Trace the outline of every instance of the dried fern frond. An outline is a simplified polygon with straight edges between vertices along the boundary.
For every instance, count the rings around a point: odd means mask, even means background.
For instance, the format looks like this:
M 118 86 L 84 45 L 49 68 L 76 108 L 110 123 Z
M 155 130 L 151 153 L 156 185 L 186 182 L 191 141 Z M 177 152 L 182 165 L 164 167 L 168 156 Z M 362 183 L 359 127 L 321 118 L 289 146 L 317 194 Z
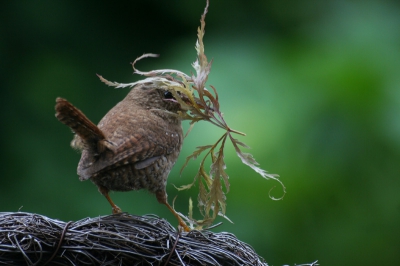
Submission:
M 191 131 L 195 123 L 201 121 L 207 121 L 218 127 L 224 129 L 225 133 L 213 144 L 198 147 L 192 154 L 188 156 L 180 172 L 187 166 L 190 159 L 195 159 L 203 153 L 205 154 L 200 164 L 200 167 L 191 184 L 179 187 L 179 190 L 191 188 L 194 184 L 198 183 L 199 188 L 198 201 L 198 206 L 203 216 L 203 220 L 194 220 L 190 211 L 189 218 L 183 215 L 180 215 L 191 224 L 194 223 L 198 229 L 211 224 L 218 215 L 225 217 L 226 209 L 226 196 L 222 184 L 225 186 L 226 193 L 230 190 L 229 177 L 225 170 L 226 166 L 224 159 L 224 151 L 227 138 L 232 143 L 238 156 L 242 162 L 250 167 L 265 179 L 272 179 L 276 181 L 281 185 L 283 192 L 281 197 L 275 198 L 270 195 L 271 199 L 278 200 L 283 198 L 286 192 L 285 187 L 276 174 L 270 174 L 266 171 L 258 167 L 258 164 L 251 154 L 242 152 L 241 147 L 245 148 L 249 148 L 247 145 L 234 138 L 232 134 L 237 134 L 245 136 L 245 134 L 230 128 L 224 119 L 220 107 L 217 90 L 212 86 L 210 92 L 206 87 L 208 76 L 211 70 L 212 60 L 209 62 L 205 54 L 203 38 L 205 33 L 205 18 L 208 11 L 209 2 L 208 1 L 201 17 L 200 24 L 197 33 L 198 38 L 196 43 L 197 59 L 192 65 L 196 73 L 190 76 L 180 71 L 171 69 L 154 70 L 146 72 L 140 71 L 135 68 L 135 64 L 141 59 L 149 57 L 156 57 L 159 55 L 153 54 L 145 54 L 136 59 L 132 64 L 134 73 L 148 77 L 139 81 L 125 84 L 116 82 L 110 82 L 99 75 L 100 80 L 111 87 L 119 88 L 132 87 L 139 84 L 150 84 L 170 91 L 179 103 L 184 111 L 179 113 L 181 120 L 190 120 L 190 126 L 186 135 Z M 206 158 L 211 158 L 211 167 L 209 173 L 205 169 L 205 164 Z

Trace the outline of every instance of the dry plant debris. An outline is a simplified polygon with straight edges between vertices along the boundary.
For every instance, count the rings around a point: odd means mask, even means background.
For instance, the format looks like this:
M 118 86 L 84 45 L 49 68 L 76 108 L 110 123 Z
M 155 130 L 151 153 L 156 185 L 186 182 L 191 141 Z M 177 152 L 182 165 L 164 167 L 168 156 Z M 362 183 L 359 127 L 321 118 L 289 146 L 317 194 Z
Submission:
M 200 229 L 204 226 L 210 226 L 215 219 L 217 215 L 225 217 L 226 209 L 226 194 L 230 190 L 229 177 L 225 170 L 226 166 L 224 159 L 224 150 L 227 140 L 230 140 L 238 156 L 242 162 L 250 167 L 265 179 L 272 179 L 279 182 L 283 190 L 282 196 L 276 199 L 270 195 L 271 199 L 278 200 L 282 199 L 286 192 L 285 187 L 276 174 L 270 174 L 259 167 L 257 162 L 250 153 L 242 152 L 241 148 L 249 148 L 248 146 L 234 137 L 234 133 L 242 136 L 246 135 L 229 127 L 224 118 L 220 106 L 217 90 L 212 86 L 210 86 L 212 93 L 206 87 L 208 76 L 211 70 L 212 60 L 209 62 L 205 54 L 203 38 L 205 33 L 205 19 L 208 9 L 208 1 L 201 19 L 197 34 L 198 39 L 195 47 L 197 52 L 197 59 L 192 65 L 196 73 L 189 75 L 177 70 L 169 69 L 154 70 L 146 72 L 140 71 L 135 68 L 135 64 L 141 59 L 149 57 L 156 57 L 159 55 L 153 54 L 145 54 L 136 59 L 132 64 L 135 74 L 148 77 L 142 80 L 127 84 L 115 82 L 111 82 L 99 75 L 100 80 L 111 87 L 119 88 L 132 87 L 138 84 L 145 84 L 163 88 L 171 92 L 176 100 L 180 103 L 184 111 L 179 113 L 181 119 L 190 121 L 190 126 L 186 135 L 191 131 L 195 123 L 203 120 L 212 123 L 212 124 L 225 130 L 225 132 L 214 144 L 201 146 L 196 149 L 187 159 L 181 170 L 182 171 L 188 163 L 190 159 L 195 159 L 204 153 L 206 153 L 201 161 L 199 169 L 192 183 L 178 188 L 179 190 L 188 189 L 197 183 L 199 188 L 198 201 L 198 206 L 203 217 L 203 220 L 195 220 L 192 215 L 192 205 L 190 200 L 189 213 L 189 217 L 179 214 L 194 228 Z M 205 163 L 207 158 L 211 158 L 211 165 L 209 173 L 205 169 Z M 225 187 L 226 193 L 223 189 L 222 183 Z
M 87 218 L 74 222 L 64 222 L 36 214 L 17 212 L 13 213 L 0 213 L 0 265 L 267 265 L 250 246 L 236 238 L 232 233 L 215 233 L 204 230 L 200 231 L 194 230 L 188 233 L 184 232 L 179 232 L 168 222 L 153 215 L 141 216 L 135 216 L 124 213 L 94 218 Z

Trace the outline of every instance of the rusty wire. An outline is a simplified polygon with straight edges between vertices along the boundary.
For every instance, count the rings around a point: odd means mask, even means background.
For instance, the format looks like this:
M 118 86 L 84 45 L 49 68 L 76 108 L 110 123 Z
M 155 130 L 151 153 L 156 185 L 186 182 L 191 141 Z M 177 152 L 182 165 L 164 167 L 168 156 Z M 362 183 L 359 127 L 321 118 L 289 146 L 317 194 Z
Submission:
M 76 222 L 65 222 L 49 218 L 42 215 L 20 212 L 0 213 L 0 265 L 268 265 L 249 245 L 239 240 L 232 234 L 223 232 L 219 234 L 204 230 L 200 231 L 194 230 L 188 233 L 180 232 L 166 221 L 153 215 L 136 216 L 125 213 L 116 215 L 102 216 L 95 218 L 86 218 Z

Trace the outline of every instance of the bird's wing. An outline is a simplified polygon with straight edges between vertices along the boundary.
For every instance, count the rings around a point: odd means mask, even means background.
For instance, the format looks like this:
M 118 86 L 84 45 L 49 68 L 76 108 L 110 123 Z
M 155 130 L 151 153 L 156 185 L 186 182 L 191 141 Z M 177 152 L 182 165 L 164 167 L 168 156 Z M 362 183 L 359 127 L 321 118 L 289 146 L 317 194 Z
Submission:
M 108 145 L 110 148 L 95 159 L 89 153 L 84 151 L 80 162 L 78 166 L 78 175 L 84 180 L 89 178 L 94 174 L 100 171 L 112 169 L 127 164 L 134 164 L 137 169 L 147 168 L 163 155 L 168 155 L 175 151 L 180 149 L 182 142 L 181 136 L 175 132 L 171 132 L 160 129 L 163 134 L 159 134 L 159 131 L 153 131 L 146 127 L 141 127 L 137 132 L 127 137 L 122 138 L 120 137 L 116 138 L 114 143 L 112 136 Z

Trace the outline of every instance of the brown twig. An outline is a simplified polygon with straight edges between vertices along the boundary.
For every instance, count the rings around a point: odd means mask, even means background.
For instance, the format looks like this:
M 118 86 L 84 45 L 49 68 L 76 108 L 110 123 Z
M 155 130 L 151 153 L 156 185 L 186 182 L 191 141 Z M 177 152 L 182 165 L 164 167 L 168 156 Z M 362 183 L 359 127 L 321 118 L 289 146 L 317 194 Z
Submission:
M 184 232 L 178 232 L 176 228 L 164 220 L 152 215 L 136 216 L 125 213 L 93 218 L 87 218 L 74 222 L 64 222 L 36 214 L 19 212 L 10 212 L 8 213 L 0 213 L 0 265 L 42 265 L 46 263 L 53 265 L 166 265 L 173 265 L 266 265 L 263 259 L 247 244 L 237 239 L 233 234 L 225 233 L 214 233 L 206 230 L 200 231 L 194 230 L 188 233 Z M 170 240 L 176 238 L 171 250 Z M 178 256 L 172 256 L 173 252 Z
M 165 266 L 167 266 L 173 253 L 175 252 L 176 248 L 181 232 L 181 231 L 180 229 L 177 233 L 177 236 L 173 246 L 169 255 L 164 265 Z M 179 254 L 177 254 L 178 256 L 179 258 Z
M 60 239 L 56 249 L 53 254 L 50 258 L 50 259 L 46 261 L 43 265 L 46 265 L 53 260 L 56 255 L 58 251 L 61 246 L 61 244 L 64 239 L 65 234 L 68 228 L 72 222 L 73 221 L 69 221 L 64 227 L 64 228 L 60 237 Z

